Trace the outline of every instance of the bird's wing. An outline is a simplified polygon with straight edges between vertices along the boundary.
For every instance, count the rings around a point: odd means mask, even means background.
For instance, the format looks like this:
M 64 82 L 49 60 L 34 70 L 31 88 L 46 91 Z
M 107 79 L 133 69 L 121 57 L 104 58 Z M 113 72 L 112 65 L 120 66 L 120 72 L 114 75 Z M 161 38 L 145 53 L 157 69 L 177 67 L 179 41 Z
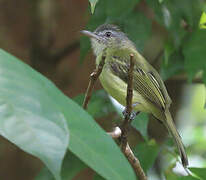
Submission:
M 165 98 L 161 87 L 157 79 L 152 71 L 148 71 L 144 66 L 139 63 L 134 58 L 135 62 L 134 70 L 133 83 L 133 88 L 146 99 L 155 105 L 162 109 L 165 109 L 166 105 Z M 127 83 L 128 77 L 129 63 L 129 59 L 127 58 L 121 58 L 117 56 L 113 56 L 109 62 L 110 66 L 112 72 L 119 77 L 124 81 Z

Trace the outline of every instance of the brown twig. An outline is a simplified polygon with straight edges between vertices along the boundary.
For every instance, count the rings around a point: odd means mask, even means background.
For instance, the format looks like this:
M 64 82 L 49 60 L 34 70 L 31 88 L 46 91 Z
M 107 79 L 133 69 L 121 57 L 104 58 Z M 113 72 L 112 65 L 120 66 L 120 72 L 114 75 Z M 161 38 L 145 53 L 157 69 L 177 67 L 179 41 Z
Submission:
M 124 152 L 126 149 L 127 141 L 128 127 L 129 129 L 130 118 L 132 111 L 132 105 L 133 89 L 133 75 L 134 65 L 133 54 L 131 54 L 130 57 L 130 67 L 128 73 L 128 82 L 127 89 L 126 106 L 126 111 L 124 120 L 121 126 L 122 134 L 120 140 L 121 150 Z
M 124 151 L 123 152 L 125 156 L 126 157 L 133 168 L 133 170 L 134 170 L 137 177 L 139 177 L 140 180 L 147 180 L 147 178 L 142 168 L 138 159 L 139 158 L 136 158 L 129 145 L 127 141 L 126 143 L 126 147 Z M 122 132 L 120 128 L 118 127 L 117 127 L 111 132 L 106 133 L 111 136 L 114 140 L 115 139 L 121 138 Z
M 127 93 L 126 102 L 127 104 L 126 109 L 126 113 L 125 118 L 121 126 L 121 130 L 119 127 L 115 127 L 114 131 L 106 133 L 109 135 L 113 138 L 115 139 L 119 139 L 121 148 L 122 151 L 128 160 L 136 174 L 137 178 L 138 176 L 140 180 L 147 180 L 147 178 L 141 166 L 139 161 L 135 156 L 132 151 L 128 143 L 127 138 L 128 131 L 131 120 L 130 120 L 132 109 L 133 86 L 133 77 L 134 63 L 133 56 L 131 53 L 130 58 L 130 66 L 128 74 L 128 80 Z M 105 56 L 102 56 L 102 58 L 98 66 L 90 76 L 90 79 L 88 87 L 86 92 L 85 97 L 83 104 L 83 108 L 86 109 L 89 101 L 91 97 L 92 92 L 95 83 L 102 71 L 105 61 Z
M 131 121 L 132 106 L 133 90 L 133 77 L 134 65 L 133 54 L 131 54 L 130 57 L 130 67 L 128 73 L 128 82 L 127 87 L 126 106 L 126 112 L 124 120 L 121 126 L 121 129 L 122 133 L 120 138 L 120 143 L 121 149 L 124 154 L 132 166 L 136 174 L 140 179 L 141 180 L 147 180 L 147 178 L 141 166 L 139 161 L 134 155 L 128 143 L 127 136 L 129 129 L 129 125 Z
M 83 104 L 83 108 L 86 109 L 87 109 L 87 106 L 89 101 L 91 97 L 92 91 L 94 87 L 94 85 L 96 81 L 101 73 L 105 62 L 105 56 L 102 56 L 102 58 L 97 68 L 97 70 L 96 68 L 92 74 L 91 72 L 89 84 L 86 92 Z
M 138 159 L 139 158 L 136 158 L 131 149 L 128 143 L 126 144 L 126 148 L 124 152 L 125 155 L 132 166 L 136 174 L 139 178 L 141 180 L 147 180 L 147 178 L 142 168 Z

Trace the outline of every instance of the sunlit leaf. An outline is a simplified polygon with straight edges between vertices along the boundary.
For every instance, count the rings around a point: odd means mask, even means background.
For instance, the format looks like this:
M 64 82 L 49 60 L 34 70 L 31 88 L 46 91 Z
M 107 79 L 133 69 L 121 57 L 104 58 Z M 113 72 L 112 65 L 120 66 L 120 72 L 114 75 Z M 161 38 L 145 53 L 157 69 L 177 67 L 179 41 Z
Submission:
M 201 29 L 206 29 L 206 13 L 204 12 L 203 12 L 200 19 L 199 26 Z
M 97 0 L 89 0 L 91 7 L 91 13 L 93 14 L 95 9 L 96 3 L 99 1 Z

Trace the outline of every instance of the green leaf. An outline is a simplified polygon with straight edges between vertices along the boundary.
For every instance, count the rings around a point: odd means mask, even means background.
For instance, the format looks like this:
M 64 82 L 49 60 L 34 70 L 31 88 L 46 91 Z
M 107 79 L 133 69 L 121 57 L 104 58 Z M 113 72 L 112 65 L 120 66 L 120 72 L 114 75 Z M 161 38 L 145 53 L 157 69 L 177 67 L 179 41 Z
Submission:
M 46 168 L 43 168 L 40 172 L 35 178 L 35 180 L 54 180 L 54 178 L 52 174 L 48 169 L 49 168 L 44 167 Z
M 135 12 L 136 13 L 131 13 L 125 18 L 124 25 L 124 30 L 127 35 L 128 33 L 128 37 L 136 44 L 137 49 L 141 52 L 143 51 L 144 45 L 146 41 L 147 40 L 148 40 L 151 35 L 151 21 L 144 16 L 143 14 Z
M 107 4 L 106 9 L 106 13 L 109 18 L 117 18 L 123 16 L 128 13 L 132 11 L 135 6 L 140 1 L 138 0 L 131 0 L 127 1 L 123 0 L 105 0 L 106 6 Z
M 70 128 L 70 132 L 71 136 L 69 149 L 84 162 L 93 169 L 99 174 L 103 177 L 108 180 L 113 179 L 123 180 L 129 178 L 127 179 L 135 180 L 135 176 L 133 171 L 130 165 L 124 156 L 121 152 L 119 148 L 114 142 L 111 137 L 106 134 L 85 111 L 84 114 L 81 110 L 81 107 L 73 105 L 74 106 L 70 107 L 73 113 L 67 114 L 67 108 L 65 110 L 66 117 L 72 117 L 73 121 L 67 121 Z M 61 107 L 67 107 L 66 105 Z
M 127 35 L 128 33 L 129 38 L 136 44 L 137 49 L 141 52 L 143 51 L 144 45 L 144 44 L 149 37 L 150 37 L 151 33 L 151 21 L 144 16 L 143 14 L 135 12 L 128 15 L 124 23 L 124 30 Z
M 185 57 L 185 69 L 187 72 L 189 76 L 189 80 L 193 80 L 192 79 L 197 72 L 201 70 L 206 71 L 206 65 L 205 61 L 206 53 L 206 30 L 204 29 L 200 29 L 202 30 L 198 30 L 192 33 L 191 34 L 188 40 L 184 43 L 183 52 L 183 53 Z M 203 79 L 206 84 L 206 75 L 204 72 L 203 77 Z
M 189 168 L 189 170 L 203 180 L 206 178 L 206 167 L 204 168 Z
M 180 47 L 180 46 L 185 35 L 189 33 L 187 29 L 188 27 L 191 31 L 197 29 L 199 23 L 199 19 L 202 12 L 202 10 L 204 6 L 204 1 L 198 0 L 190 0 L 190 3 L 188 3 L 188 0 L 184 0 L 178 1 L 180 0 L 167 1 L 163 1 L 160 5 L 157 1 L 147 0 L 147 2 L 151 8 L 152 8 L 155 13 L 155 18 L 159 23 L 167 28 L 169 32 L 169 38 L 173 41 L 176 48 Z
M 200 19 L 199 26 L 201 29 L 206 29 L 206 13 L 204 12 L 203 12 Z
M 93 14 L 95 9 L 96 3 L 99 1 L 97 0 L 89 0 L 91 7 L 91 13 Z
M 97 5 L 96 10 L 95 9 L 94 13 L 89 20 L 89 21 L 85 29 L 86 30 L 94 31 L 99 25 L 104 23 L 106 19 L 105 9 L 105 5 L 104 1 L 100 1 Z M 82 36 L 80 39 L 80 62 L 82 63 L 88 53 L 91 48 L 91 45 L 88 37 Z
M 135 118 L 132 122 L 132 126 L 136 128 L 141 134 L 145 140 L 148 140 L 148 135 L 147 130 L 149 119 L 148 114 L 144 113 L 140 113 L 140 114 L 135 117 Z
M 95 8 L 94 14 L 91 16 L 87 25 L 86 28 L 88 30 L 94 31 L 99 25 L 106 23 L 121 24 L 119 25 L 123 24 L 128 21 L 128 17 L 127 19 L 128 14 L 130 14 L 136 5 L 139 1 L 140 0 L 132 0 L 128 1 L 122 0 L 101 0 L 103 1 L 99 1 Z M 90 46 L 88 38 L 82 38 L 80 41 L 80 59 L 81 63 L 83 61 L 91 46 Z M 134 24 L 132 25 L 134 25 L 138 24 L 136 23 L 138 19 L 134 20 L 136 21 L 133 21 Z M 139 24 L 142 28 L 141 23 L 145 21 L 141 21 Z M 140 37 L 140 42 L 142 36 L 138 36 Z M 95 0 L 91 1 L 94 2 L 95 2 Z M 130 28 L 134 29 L 133 27 Z M 119 4 L 118 5 L 118 6 L 115 5 Z M 138 30 L 137 33 L 139 32 Z M 142 35 L 142 30 L 141 33 Z
M 171 54 L 175 51 L 174 45 L 169 41 L 167 42 L 166 42 L 164 50 L 164 59 L 165 65 L 168 65 L 169 58 Z
M 93 178 L 93 180 L 106 180 L 104 178 L 97 174 L 95 174 Z
M 35 121 L 32 121 L 36 128 L 41 130 L 44 132 L 42 136 L 44 144 L 46 148 L 46 157 L 56 150 L 58 150 L 55 155 L 52 153 L 54 161 L 47 163 L 48 168 L 55 174 L 57 179 L 60 179 L 59 174 L 60 168 L 58 170 L 58 176 L 55 167 L 60 167 L 60 158 L 58 160 L 58 155 L 64 151 L 61 144 L 65 143 L 64 146 L 66 148 L 68 141 L 68 133 L 64 121 L 66 120 L 69 128 L 70 136 L 70 143 L 68 149 L 86 164 L 89 166 L 106 179 L 135 179 L 135 175 L 130 165 L 120 150 L 111 137 L 106 134 L 102 128 L 100 128 L 93 118 L 77 104 L 67 97 L 52 83 L 47 79 L 29 67 L 12 56 L 3 51 L 0 51 L 0 67 L 1 69 L 0 88 L 2 95 L 1 104 L 5 103 L 5 99 L 9 99 L 11 103 L 7 106 L 18 107 L 17 111 L 23 110 L 26 111 L 25 116 L 21 115 L 19 121 L 24 120 L 23 124 L 25 128 L 25 122 L 30 121 L 32 116 L 26 116 L 32 109 L 35 113 Z M 4 113 L 6 105 L 0 106 L 2 119 L 1 117 L 0 131 L 3 136 L 11 140 L 18 145 L 16 141 L 23 141 L 22 136 L 18 137 L 14 132 L 23 133 L 22 129 L 19 129 L 19 124 L 12 123 L 12 120 L 20 116 L 15 116 L 9 120 L 11 108 L 9 109 L 8 113 Z M 46 126 L 48 130 L 48 134 L 55 132 L 56 138 L 46 139 L 46 133 L 41 129 Z M 33 149 L 37 148 L 39 153 L 39 151 L 45 150 L 34 143 L 35 147 L 32 147 L 26 152 L 33 153 Z M 25 136 L 29 138 L 29 142 L 26 142 L 26 147 L 33 143 L 34 136 Z M 41 118 L 39 119 L 38 113 L 39 114 L 48 118 L 48 122 Z M 33 131 L 26 126 L 26 131 L 29 133 L 33 133 Z M 2 126 L 3 122 L 8 122 L 7 126 Z M 52 140 L 52 143 L 45 143 L 50 140 Z M 38 131 L 38 135 L 40 135 L 41 131 Z M 46 164 L 46 159 L 42 159 Z M 5 120 L 5 118 L 9 119 L 8 121 Z M 9 130 L 11 126 L 14 126 Z
M 78 159 L 75 155 L 68 151 L 64 159 L 64 162 L 63 162 L 61 174 L 62 180 L 72 180 L 79 172 L 87 167 L 83 162 Z M 51 173 L 47 168 L 43 168 L 35 179 L 36 180 L 54 180 L 54 179 Z
M 181 176 L 183 177 L 178 177 L 178 179 L 176 180 L 199 180 L 199 179 L 192 176 Z M 175 179 L 170 179 L 173 180 Z
M 53 97 L 48 94 L 49 89 L 53 92 L 58 91 L 51 83 L 51 82 L 30 68 L 25 64 L 19 61 L 14 57 L 2 50 L 0 50 L 0 125 L 0 134 L 23 150 L 37 157 L 43 161 L 51 172 L 52 172 L 56 179 L 60 179 L 60 170 L 63 158 L 67 148 L 69 140 L 69 136 L 65 118 L 55 101 Z
M 137 156 L 140 161 L 140 163 L 146 173 L 151 167 L 152 167 L 159 152 L 159 147 L 154 140 L 150 140 L 150 141 L 146 143 L 142 143 L 137 145 L 134 150 L 134 154 Z
M 196 178 L 192 176 L 179 176 L 175 174 L 171 171 L 172 172 L 170 172 L 166 175 L 166 179 L 169 180 L 201 180 L 198 178 Z
M 108 96 L 104 90 L 98 90 L 94 92 L 93 91 L 92 96 L 89 102 L 87 110 L 91 116 L 93 116 L 95 118 L 104 117 L 102 116 L 107 116 L 109 113 L 114 112 L 115 112 L 114 106 L 111 103 L 110 98 L 109 100 Z M 80 106 L 82 106 L 85 94 L 81 94 L 72 99 L 74 99 Z
M 184 70 L 184 57 L 181 52 L 176 51 L 170 55 L 167 56 L 169 56 L 168 61 L 167 63 L 163 62 L 161 65 L 161 69 L 160 72 L 161 76 L 164 81 L 173 76 L 174 75 L 176 75 L 180 73 Z

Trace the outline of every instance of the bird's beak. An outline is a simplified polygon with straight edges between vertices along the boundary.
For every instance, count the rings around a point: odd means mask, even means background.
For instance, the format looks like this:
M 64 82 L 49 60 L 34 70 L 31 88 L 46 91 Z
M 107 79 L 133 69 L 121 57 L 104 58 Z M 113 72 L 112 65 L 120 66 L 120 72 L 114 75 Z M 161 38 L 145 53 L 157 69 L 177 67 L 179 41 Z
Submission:
M 99 35 L 98 37 L 95 33 L 85 30 L 81 30 L 83 31 L 79 31 L 90 38 L 95 38 L 93 39 L 99 40 Z

